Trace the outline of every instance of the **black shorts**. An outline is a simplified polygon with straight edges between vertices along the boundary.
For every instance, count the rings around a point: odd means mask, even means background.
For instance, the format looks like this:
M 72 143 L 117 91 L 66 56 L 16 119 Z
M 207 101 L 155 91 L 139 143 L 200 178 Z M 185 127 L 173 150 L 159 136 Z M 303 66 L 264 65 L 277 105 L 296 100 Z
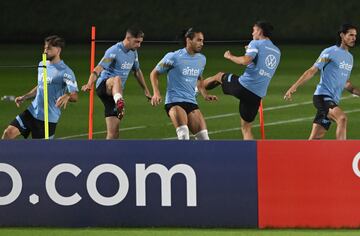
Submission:
M 106 80 L 105 80 L 100 83 L 100 84 L 96 89 L 97 96 L 98 96 L 104 105 L 105 109 L 104 113 L 105 117 L 117 116 L 118 115 L 115 102 L 112 95 L 108 95 L 106 91 Z
M 239 76 L 227 73 L 225 73 L 222 78 L 222 82 L 221 86 L 224 94 L 231 95 L 239 99 L 240 100 L 239 105 L 239 111 L 241 118 L 247 122 L 253 122 L 258 112 L 259 106 L 260 106 L 261 98 L 241 85 L 239 82 Z
M 197 106 L 199 105 L 187 102 L 174 102 L 176 103 L 171 103 L 165 104 L 165 109 L 167 113 L 168 117 L 169 116 L 169 112 L 172 107 L 175 106 L 179 106 L 184 109 L 187 114 L 188 114 L 193 111 L 200 108 Z
M 33 117 L 31 113 L 27 110 L 25 110 L 25 111 L 17 116 L 16 117 L 10 124 L 11 125 L 19 129 L 19 130 L 21 134 L 24 138 L 28 138 L 28 137 L 31 132 L 33 140 L 34 139 L 43 139 L 45 138 L 45 134 L 44 121 L 39 120 Z M 55 132 L 57 123 L 55 123 L 49 122 L 49 137 L 53 139 Z
M 328 113 L 330 108 L 333 108 L 338 106 L 332 99 L 331 97 L 324 95 L 314 95 L 313 98 L 313 103 L 315 107 L 317 110 L 317 112 L 313 122 L 314 123 L 318 124 L 325 128 L 327 130 L 329 129 L 331 124 L 331 120 L 328 117 Z

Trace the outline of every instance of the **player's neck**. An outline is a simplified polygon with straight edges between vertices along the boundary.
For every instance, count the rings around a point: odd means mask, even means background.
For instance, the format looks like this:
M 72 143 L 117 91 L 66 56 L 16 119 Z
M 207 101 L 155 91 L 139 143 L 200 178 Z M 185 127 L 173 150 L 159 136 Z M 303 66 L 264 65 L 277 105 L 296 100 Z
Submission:
M 56 56 L 58 57 L 54 57 L 50 62 L 50 64 L 55 64 L 61 61 L 61 60 L 60 56 Z
M 349 47 L 346 45 L 342 43 L 341 42 L 340 48 L 345 49 L 343 50 L 349 51 Z
M 127 40 L 123 40 L 122 43 L 126 51 L 129 51 L 130 50 L 130 46 L 128 41 Z
M 197 53 L 190 48 L 189 47 L 185 47 L 186 50 L 189 55 L 193 55 Z
M 269 37 L 261 36 L 260 35 L 259 40 L 270 40 L 270 38 Z

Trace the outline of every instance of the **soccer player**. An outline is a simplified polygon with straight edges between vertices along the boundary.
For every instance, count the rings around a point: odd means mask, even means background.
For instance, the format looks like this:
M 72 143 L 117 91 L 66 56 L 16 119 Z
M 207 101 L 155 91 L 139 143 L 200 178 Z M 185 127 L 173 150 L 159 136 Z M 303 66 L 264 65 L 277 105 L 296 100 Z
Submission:
M 96 85 L 96 93 L 103 103 L 105 108 L 105 119 L 107 130 L 106 139 L 117 139 L 119 136 L 119 127 L 120 121 L 124 115 L 124 107 L 123 90 L 129 74 L 132 70 L 139 84 L 144 91 L 145 96 L 150 100 L 151 96 L 144 79 L 143 73 L 140 69 L 137 50 L 140 47 L 143 40 L 144 34 L 141 30 L 131 28 L 126 31 L 126 34 L 124 40 L 112 46 L 106 51 L 104 56 L 99 63 L 94 69 L 90 76 L 86 85 L 82 86 L 82 91 L 89 91 L 92 87 L 93 83 L 97 80 Z
M 347 116 L 338 105 L 344 88 L 351 93 L 356 95 L 360 95 L 360 90 L 352 85 L 349 79 L 353 66 L 353 57 L 349 51 L 349 50 L 355 46 L 357 32 L 357 28 L 350 24 L 343 24 L 338 32 L 338 39 L 337 44 L 323 50 L 314 65 L 303 73 L 300 77 L 289 89 L 285 94 L 284 99 L 287 100 L 292 100 L 292 94 L 296 92 L 297 88 L 309 80 L 320 70 L 320 82 L 317 86 L 313 98 L 313 103 L 317 111 L 315 118 L 313 122 L 312 129 L 309 139 L 322 139 L 331 125 L 331 121 L 335 121 L 337 125 L 336 134 L 336 139 L 341 140 L 346 140 Z
M 58 36 L 54 35 L 44 39 L 44 52 L 47 57 L 47 72 L 48 94 L 48 98 L 49 134 L 50 138 L 54 138 L 55 131 L 57 123 L 60 117 L 62 107 L 65 109 L 68 102 L 76 102 L 78 99 L 77 93 L 78 89 L 75 76 L 72 70 L 60 59 L 60 55 L 65 45 L 64 40 Z M 35 98 L 27 109 L 15 118 L 5 130 L 1 139 L 13 139 L 21 134 L 25 138 L 27 138 L 31 132 L 33 139 L 41 139 L 45 137 L 44 118 L 44 107 L 43 70 L 42 63 L 40 61 L 38 71 L 38 85 L 29 92 L 24 95 L 15 98 L 15 102 L 18 107 L 25 101 L 30 99 Z
M 253 139 L 253 135 L 251 130 L 253 122 L 257 114 L 260 103 L 262 98 L 265 97 L 269 84 L 279 64 L 281 54 L 279 48 L 274 45 L 270 39 L 274 27 L 268 22 L 261 21 L 254 23 L 252 35 L 253 39 L 246 48 L 246 52 L 244 56 L 235 56 L 229 51 L 225 51 L 224 56 L 225 58 L 237 64 L 247 66 L 242 76 L 238 76 L 230 73 L 224 73 L 220 72 L 212 77 L 207 78 L 204 82 L 206 89 L 212 89 L 221 84 L 224 94 L 231 95 L 239 99 L 239 108 L 241 123 L 241 130 L 243 135 L 243 139 L 248 140 Z
M 176 130 L 177 136 L 179 140 L 189 140 L 189 130 L 195 135 L 195 139 L 202 140 L 208 140 L 209 138 L 204 118 L 198 107 L 195 95 L 195 89 L 197 88 L 206 101 L 217 100 L 217 97 L 208 94 L 203 85 L 202 74 L 206 63 L 206 59 L 204 55 L 200 53 L 204 42 L 204 36 L 202 32 L 192 28 L 190 28 L 183 33 L 185 48 L 172 52 L 167 53 L 152 71 L 150 75 L 153 91 L 151 102 L 153 106 L 159 105 L 162 100 L 158 84 L 158 78 L 160 74 L 167 73 L 167 88 L 165 102 L 165 109 L 173 124 Z

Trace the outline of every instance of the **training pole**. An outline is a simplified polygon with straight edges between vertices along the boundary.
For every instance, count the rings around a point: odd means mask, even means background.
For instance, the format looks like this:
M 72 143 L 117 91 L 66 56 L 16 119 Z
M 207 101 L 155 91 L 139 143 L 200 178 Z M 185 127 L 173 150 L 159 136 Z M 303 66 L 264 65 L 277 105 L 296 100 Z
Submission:
M 259 108 L 259 117 L 260 123 L 261 139 L 263 139 L 264 141 L 265 137 L 264 121 L 263 108 L 262 100 L 261 100 Z
M 47 60 L 45 52 L 44 54 L 42 54 L 43 72 L 43 79 L 44 101 L 44 119 L 45 135 L 45 139 L 49 139 L 49 130 L 48 111 L 48 96 L 47 77 L 47 65 L 46 60 Z
M 89 102 L 89 123 L 88 138 L 90 141 L 93 137 L 93 111 L 94 107 L 93 103 L 94 97 L 94 84 L 93 84 L 90 91 Z M 90 64 L 90 73 L 92 73 L 94 69 L 95 65 L 95 38 L 96 30 L 95 26 L 92 26 L 91 29 L 91 45 Z

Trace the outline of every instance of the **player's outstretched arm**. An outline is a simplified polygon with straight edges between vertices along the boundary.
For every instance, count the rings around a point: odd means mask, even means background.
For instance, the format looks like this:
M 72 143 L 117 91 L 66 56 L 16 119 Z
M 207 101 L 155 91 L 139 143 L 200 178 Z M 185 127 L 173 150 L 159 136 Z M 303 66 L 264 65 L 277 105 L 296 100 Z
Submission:
M 150 79 L 152 86 L 153 91 L 153 95 L 151 99 L 151 105 L 154 106 L 159 105 L 162 99 L 161 96 L 158 83 L 159 72 L 154 68 L 150 75 Z
M 357 87 L 353 86 L 351 82 L 348 80 L 345 85 L 345 89 L 351 93 L 355 95 L 360 96 L 360 89 Z
M 92 87 L 92 86 L 96 80 L 97 80 L 100 75 L 100 74 L 103 70 L 103 67 L 99 65 L 94 68 L 93 73 L 92 71 L 89 77 L 88 82 L 88 83 L 82 86 L 81 90 L 85 92 L 86 91 L 90 91 Z
M 143 89 L 144 93 L 144 94 L 148 100 L 151 100 L 151 95 L 145 81 L 144 76 L 141 70 L 139 69 L 134 72 L 134 75 L 138 82 L 141 88 Z
M 37 87 L 39 86 L 35 86 L 33 89 L 26 94 L 25 95 L 19 96 L 15 98 L 15 102 L 17 107 L 21 107 L 20 106 L 23 102 L 27 100 L 35 97 L 37 93 Z
M 208 94 L 206 88 L 205 89 L 205 84 L 203 78 L 200 76 L 197 82 L 197 87 L 200 93 L 204 98 L 207 101 L 214 101 L 218 100 L 217 96 Z
M 225 58 L 237 64 L 242 65 L 249 65 L 253 60 L 254 59 L 250 56 L 246 55 L 238 57 L 239 56 L 234 56 L 229 50 L 224 53 L 224 58 Z
M 317 67 L 313 66 L 312 67 L 305 71 L 301 76 L 287 91 L 284 96 L 284 99 L 287 100 L 291 101 L 292 99 L 292 94 L 296 92 L 297 88 L 308 81 L 309 80 L 317 73 L 318 69 Z

